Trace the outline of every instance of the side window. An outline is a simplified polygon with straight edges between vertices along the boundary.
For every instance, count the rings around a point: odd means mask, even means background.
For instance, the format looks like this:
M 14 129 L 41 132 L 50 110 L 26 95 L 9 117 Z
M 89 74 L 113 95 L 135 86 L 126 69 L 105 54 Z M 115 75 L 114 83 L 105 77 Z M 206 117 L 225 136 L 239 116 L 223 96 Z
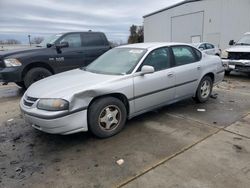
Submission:
M 199 47 L 200 50 L 206 50 L 206 48 L 205 44 L 201 44 Z
M 168 48 L 161 48 L 153 51 L 148 55 L 141 66 L 141 67 L 145 65 L 153 66 L 156 72 L 157 71 L 158 71 L 166 69 L 171 67 L 170 57 Z M 141 70 L 140 68 L 139 70 Z
M 77 33 L 73 34 L 69 34 L 62 38 L 60 42 L 60 43 L 64 42 L 68 42 L 69 43 L 69 47 L 80 47 L 82 46 L 81 35 Z
M 208 44 L 206 44 L 207 49 L 213 49 L 215 47 L 211 44 L 206 43 Z
M 197 57 L 197 59 L 199 62 L 202 58 L 202 54 L 199 50 L 195 49 L 193 49 Z
M 101 35 L 97 34 L 84 34 L 83 37 L 83 45 L 86 46 L 90 47 L 93 46 L 101 46 L 105 45 L 105 42 Z
M 193 63 L 197 61 L 196 55 L 194 53 L 193 49 L 191 47 L 187 46 L 174 46 L 176 47 L 172 47 L 173 52 L 175 60 L 176 66 L 186 65 L 187 64 Z

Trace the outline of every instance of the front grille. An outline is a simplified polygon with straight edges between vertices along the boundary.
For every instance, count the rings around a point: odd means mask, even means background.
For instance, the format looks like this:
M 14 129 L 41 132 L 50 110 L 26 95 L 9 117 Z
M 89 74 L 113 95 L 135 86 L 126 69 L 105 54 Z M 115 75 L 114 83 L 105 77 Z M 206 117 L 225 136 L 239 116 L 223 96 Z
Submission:
M 39 99 L 37 98 L 32 97 L 28 96 L 25 96 L 23 100 L 24 105 L 30 107 Z
M 228 57 L 228 59 L 235 60 L 250 60 L 250 53 L 244 52 L 229 52 Z
M 243 72 L 250 72 L 250 66 L 246 66 L 236 65 L 235 69 L 236 67 L 236 70 Z
M 34 102 L 35 102 L 39 99 L 37 98 L 35 98 L 28 96 L 27 95 L 27 100 Z

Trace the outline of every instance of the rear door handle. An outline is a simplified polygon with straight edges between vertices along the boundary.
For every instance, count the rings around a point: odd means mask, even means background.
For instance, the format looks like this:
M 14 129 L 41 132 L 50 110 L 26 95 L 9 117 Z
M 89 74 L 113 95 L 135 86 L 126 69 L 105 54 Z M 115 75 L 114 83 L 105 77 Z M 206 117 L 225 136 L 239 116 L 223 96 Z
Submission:
M 167 77 L 168 76 L 169 77 L 173 77 L 174 75 L 174 73 L 168 73 Z

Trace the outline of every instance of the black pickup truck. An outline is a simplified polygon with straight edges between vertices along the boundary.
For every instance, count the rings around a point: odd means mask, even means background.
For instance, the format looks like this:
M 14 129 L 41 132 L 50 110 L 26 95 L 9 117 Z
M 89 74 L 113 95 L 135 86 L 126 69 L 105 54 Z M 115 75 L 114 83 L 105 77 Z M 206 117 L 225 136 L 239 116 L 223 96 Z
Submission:
M 36 47 L 32 48 L 24 49 L 12 50 L 0 52 L 0 82 L 6 84 L 9 82 L 15 82 L 18 86 L 22 87 L 27 88 L 33 83 L 39 80 L 54 74 L 73 69 L 86 66 L 98 57 L 110 49 L 111 47 L 104 33 L 98 32 L 69 32 L 71 33 L 57 34 L 49 37 Z

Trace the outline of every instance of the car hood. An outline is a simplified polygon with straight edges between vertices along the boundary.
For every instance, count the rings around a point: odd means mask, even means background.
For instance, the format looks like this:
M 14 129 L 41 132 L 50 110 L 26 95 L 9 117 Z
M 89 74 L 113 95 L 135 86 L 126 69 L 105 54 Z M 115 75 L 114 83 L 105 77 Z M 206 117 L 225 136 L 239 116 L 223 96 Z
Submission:
M 31 47 L 29 48 L 22 48 L 10 50 L 2 51 L 0 51 L 0 57 L 2 58 L 14 55 L 18 55 L 20 54 L 24 55 L 23 54 L 35 52 L 39 50 L 40 51 L 41 49 L 45 49 L 46 48 L 38 47 Z
M 115 79 L 119 79 L 121 76 L 114 75 L 110 75 L 98 74 L 89 72 L 79 69 L 74 69 L 76 70 L 69 71 L 52 76 L 39 81 L 31 85 L 29 89 L 26 91 L 25 95 L 36 98 L 62 98 L 68 100 L 72 95 L 86 91 L 95 88 L 103 86 L 105 83 Z
M 236 46 L 232 47 L 226 50 L 228 52 L 250 52 L 250 46 Z

